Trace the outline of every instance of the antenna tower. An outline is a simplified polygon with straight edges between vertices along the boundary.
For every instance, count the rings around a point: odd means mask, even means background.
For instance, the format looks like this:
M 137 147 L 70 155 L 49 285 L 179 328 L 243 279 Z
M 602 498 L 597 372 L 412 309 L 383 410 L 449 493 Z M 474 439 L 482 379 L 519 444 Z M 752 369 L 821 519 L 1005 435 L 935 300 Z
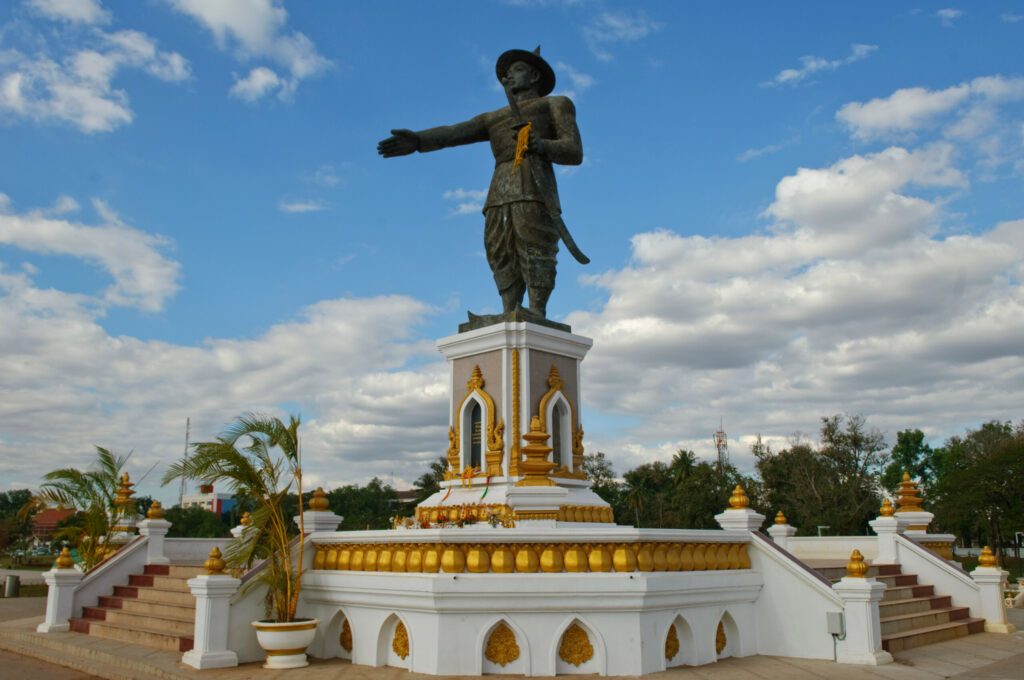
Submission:
M 183 461 L 187 463 L 189 449 L 190 427 L 190 417 L 187 417 L 186 422 L 185 444 L 184 451 Z M 186 490 L 186 478 L 183 476 L 180 483 L 179 492 L 178 506 L 181 507 L 183 502 L 183 497 Z
M 714 434 L 714 441 L 717 452 L 719 469 L 723 468 L 729 464 L 729 454 L 727 438 L 721 418 L 720 419 L 720 427 Z

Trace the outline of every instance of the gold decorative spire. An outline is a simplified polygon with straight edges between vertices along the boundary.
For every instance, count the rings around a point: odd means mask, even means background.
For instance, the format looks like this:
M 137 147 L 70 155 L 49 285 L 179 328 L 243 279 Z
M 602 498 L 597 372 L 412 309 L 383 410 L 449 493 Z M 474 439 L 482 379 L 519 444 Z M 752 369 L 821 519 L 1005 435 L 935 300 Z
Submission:
M 995 556 L 989 546 L 985 545 L 983 548 L 979 556 L 978 563 L 979 567 L 997 567 L 997 561 Z
M 789 523 L 783 512 L 779 510 L 775 518 L 774 523 L 778 525 L 783 525 Z
M 563 386 L 563 381 L 555 364 L 552 364 L 547 381 L 548 387 L 554 390 L 561 390 Z
M 54 567 L 58 569 L 70 569 L 74 567 L 74 561 L 68 549 L 65 545 L 55 562 Z
M 125 472 L 120 479 L 120 485 L 116 492 L 116 497 L 114 505 L 123 510 L 131 507 L 135 503 L 131 498 L 133 494 L 132 488 L 134 484 L 130 483 L 129 473 Z
M 892 504 L 888 498 L 883 500 L 882 505 L 880 509 L 880 515 L 884 517 L 892 517 L 895 511 Z
M 865 578 L 868 570 L 868 566 L 865 562 L 863 556 L 858 549 L 854 549 L 850 557 L 850 561 L 846 566 L 847 572 L 847 576 L 853 578 Z
M 151 520 L 164 519 L 165 515 L 164 509 L 159 501 L 154 500 L 149 509 L 147 510 L 146 517 Z
M 224 560 L 218 547 L 214 546 L 210 553 L 208 558 L 203 565 L 209 575 L 221 575 L 226 565 Z
M 481 389 L 486 385 L 479 365 L 475 365 L 470 378 L 467 382 L 467 388 L 471 391 L 475 389 Z
M 898 506 L 897 513 L 908 512 L 916 512 L 921 510 L 922 499 L 918 496 L 919 490 L 917 484 L 911 480 L 909 472 L 904 471 L 902 480 L 899 486 L 898 497 Z
M 240 525 L 245 526 L 250 526 L 252 523 L 251 513 L 247 510 L 240 519 Z
M 327 496 L 322 487 L 317 487 L 308 505 L 309 509 L 316 512 L 325 512 L 329 510 L 329 504 Z
M 732 494 L 729 499 L 729 509 L 743 509 L 749 507 L 750 501 L 741 485 L 737 484 L 734 489 Z
M 533 416 L 531 422 L 531 431 L 522 437 L 529 443 L 521 449 L 526 458 L 519 465 L 523 477 L 516 486 L 555 486 L 548 476 L 549 471 L 556 465 L 547 458 L 553 449 L 545 444 L 550 436 L 543 431 L 539 417 Z

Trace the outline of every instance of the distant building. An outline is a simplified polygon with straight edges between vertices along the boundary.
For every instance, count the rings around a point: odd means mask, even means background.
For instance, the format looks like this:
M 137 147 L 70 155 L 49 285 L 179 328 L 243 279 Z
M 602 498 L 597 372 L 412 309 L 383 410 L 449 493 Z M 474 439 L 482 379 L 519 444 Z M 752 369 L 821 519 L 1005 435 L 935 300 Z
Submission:
M 187 495 L 183 496 L 181 506 L 184 510 L 191 507 L 199 507 L 219 515 L 223 513 L 228 512 L 236 505 L 236 501 L 231 493 L 219 492 L 214 491 L 213 485 L 200 485 L 200 493 L 192 495 Z
M 60 522 L 75 514 L 75 510 L 71 509 L 44 509 L 36 514 L 32 519 L 32 535 L 34 540 L 38 543 L 48 543 Z

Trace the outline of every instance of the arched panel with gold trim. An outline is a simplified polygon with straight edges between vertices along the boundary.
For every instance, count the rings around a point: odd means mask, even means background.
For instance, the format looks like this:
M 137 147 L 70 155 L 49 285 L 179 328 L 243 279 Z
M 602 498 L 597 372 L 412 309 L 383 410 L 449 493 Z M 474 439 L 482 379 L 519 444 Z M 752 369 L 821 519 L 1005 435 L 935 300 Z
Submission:
M 540 398 L 537 415 L 540 420 L 541 430 L 551 437 L 549 444 L 552 449 L 552 461 L 556 466 L 549 474 L 555 476 L 582 479 L 587 479 L 583 469 L 583 461 L 584 453 L 582 424 L 578 424 L 578 416 L 575 407 L 563 392 L 563 382 L 556 365 L 552 364 L 547 381 L 549 390 Z
M 494 476 L 501 475 L 504 452 L 504 420 L 498 418 L 494 400 L 484 388 L 486 383 L 479 366 L 475 365 L 467 386 L 467 391 L 454 413 L 454 423 L 449 432 L 448 462 L 452 470 L 460 474 L 467 468 L 477 468 L 481 473 Z

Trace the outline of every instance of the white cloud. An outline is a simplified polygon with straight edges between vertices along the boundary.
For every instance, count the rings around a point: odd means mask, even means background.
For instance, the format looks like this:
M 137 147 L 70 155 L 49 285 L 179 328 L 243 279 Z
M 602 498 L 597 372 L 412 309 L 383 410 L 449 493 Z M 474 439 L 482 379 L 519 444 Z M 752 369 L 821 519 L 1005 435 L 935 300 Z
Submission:
M 145 34 L 134 30 L 123 30 L 110 33 L 95 29 L 87 46 L 78 46 L 66 41 L 61 46 L 71 50 L 58 61 L 44 53 L 29 57 L 15 50 L 7 50 L 0 61 L 0 115 L 40 122 L 58 122 L 70 124 L 87 133 L 108 132 L 132 122 L 134 117 L 127 93 L 112 84 L 121 70 L 140 69 L 161 80 L 174 82 L 185 80 L 190 76 L 188 61 L 178 53 L 159 50 L 154 40 Z
M 787 68 L 776 74 L 772 80 L 764 82 L 761 86 L 793 86 L 803 83 L 816 74 L 828 71 L 833 71 L 843 66 L 862 60 L 878 49 L 876 45 L 858 44 L 852 44 L 849 56 L 844 58 L 832 60 L 816 56 L 800 56 L 801 67 L 797 68 Z
M 569 79 L 571 83 L 571 88 L 563 91 L 559 94 L 572 98 L 576 98 L 595 84 L 595 79 L 591 76 L 578 70 L 569 64 L 559 61 L 556 65 L 556 69 L 564 73 Z
M 954 24 L 955 21 L 965 15 L 965 11 L 951 8 L 945 8 L 937 11 L 935 15 L 941 22 L 943 26 L 950 27 Z
M 614 59 L 611 48 L 618 45 L 636 42 L 659 30 L 664 25 L 649 18 L 644 11 L 628 12 L 612 12 L 608 11 L 600 14 L 590 21 L 582 30 L 584 38 L 593 55 L 600 61 L 610 61 Z
M 1024 21 L 1024 15 L 1009 13 L 1005 13 L 1000 16 L 1001 21 L 1005 23 L 1013 24 L 1018 23 Z
M 334 165 L 326 164 L 317 168 L 312 174 L 309 179 L 316 184 L 327 187 L 334 187 L 343 182 Z
M 282 77 L 265 66 L 255 67 L 243 81 L 236 81 L 230 92 L 252 102 L 248 97 L 262 97 L 276 90 L 279 98 L 288 99 L 295 91 L 302 80 L 320 74 L 331 66 L 331 61 L 319 54 L 313 42 L 302 32 L 286 30 L 288 16 L 281 0 L 167 0 L 173 8 L 193 18 L 212 33 L 219 47 L 234 54 L 238 61 L 267 60 L 288 71 L 288 77 Z
M 102 202 L 94 200 L 94 206 L 103 221 L 98 226 L 59 219 L 59 215 L 78 210 L 75 200 L 62 195 L 53 208 L 46 210 L 33 210 L 18 214 L 7 210 L 0 213 L 0 244 L 43 255 L 61 255 L 75 257 L 102 268 L 113 278 L 113 283 L 102 294 L 102 302 L 109 305 L 132 306 L 147 311 L 160 311 L 165 301 L 178 290 L 179 264 L 162 253 L 169 245 L 166 239 L 128 226 Z
M 472 190 L 460 188 L 450 190 L 446 190 L 442 196 L 445 200 L 457 203 L 450 211 L 450 215 L 480 214 L 483 209 L 483 204 L 487 194 L 487 190 Z
M 286 213 L 298 214 L 323 211 L 327 209 L 327 205 L 321 201 L 309 199 L 310 200 L 281 200 L 278 204 L 279 210 Z
M 83 24 L 104 24 L 110 22 L 110 15 L 97 0 L 28 0 L 28 5 L 38 13 L 50 19 Z
M 837 119 L 847 124 L 856 136 L 865 139 L 900 132 L 910 132 L 931 125 L 940 116 L 969 101 L 979 102 L 983 105 L 990 105 L 1024 98 L 1024 78 L 1006 78 L 1002 76 L 991 76 L 936 91 L 918 87 L 898 90 L 886 98 L 876 98 L 866 103 L 854 102 L 844 105 L 836 114 Z M 978 115 L 975 108 L 967 115 Z
M 792 143 L 791 140 L 774 144 L 766 145 L 762 147 L 750 148 L 744 151 L 737 156 L 737 161 L 741 163 L 745 163 L 758 158 L 776 153 Z

